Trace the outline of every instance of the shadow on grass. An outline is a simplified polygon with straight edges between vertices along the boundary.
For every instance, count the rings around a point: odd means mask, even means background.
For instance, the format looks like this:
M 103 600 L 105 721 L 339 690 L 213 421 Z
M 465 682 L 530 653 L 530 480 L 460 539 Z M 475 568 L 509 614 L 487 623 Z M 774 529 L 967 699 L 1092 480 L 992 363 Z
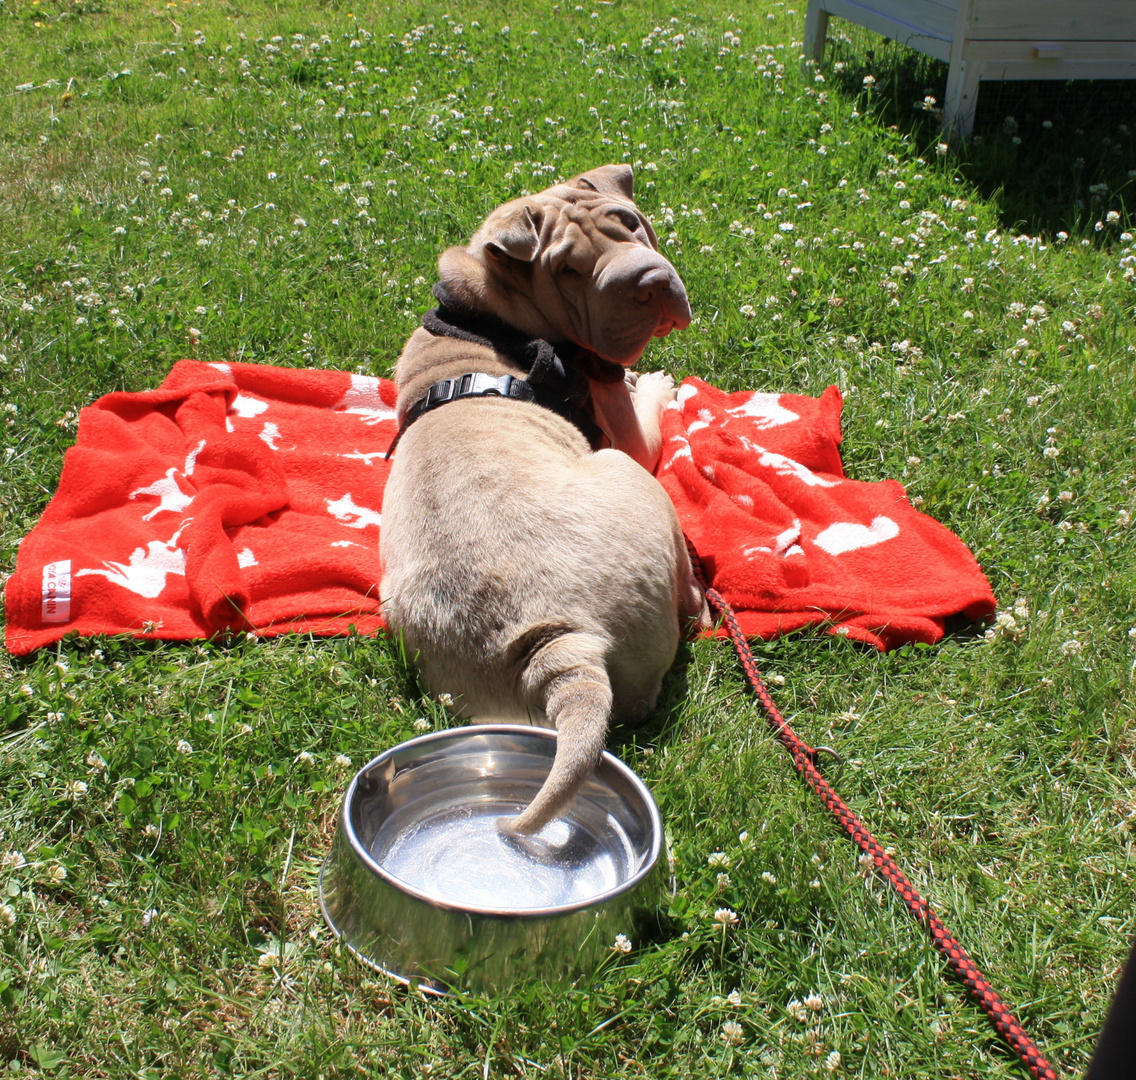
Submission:
M 949 152 L 958 174 L 998 208 L 1002 228 L 1046 237 L 1064 231 L 1075 237 L 1114 239 L 1121 228 L 1131 228 L 1136 217 L 1136 80 L 1031 81 L 983 81 L 979 88 L 973 139 Z M 937 112 L 925 107 L 926 98 L 935 98 L 934 108 L 945 99 L 948 65 L 862 30 L 851 34 L 831 33 L 824 68 L 829 86 L 910 139 L 920 154 L 931 161 L 942 138 Z M 1117 228 L 1097 231 L 1095 227 L 1112 209 L 1121 215 Z M 869 97 L 863 82 L 868 74 L 876 80 Z
M 608 738 L 608 749 L 615 751 L 627 746 L 634 746 L 655 748 L 668 743 L 681 728 L 685 709 L 690 698 L 688 670 L 694 659 L 691 641 L 683 641 L 680 645 L 674 662 L 664 679 L 656 706 L 644 720 L 638 723 L 622 722 L 614 725 Z

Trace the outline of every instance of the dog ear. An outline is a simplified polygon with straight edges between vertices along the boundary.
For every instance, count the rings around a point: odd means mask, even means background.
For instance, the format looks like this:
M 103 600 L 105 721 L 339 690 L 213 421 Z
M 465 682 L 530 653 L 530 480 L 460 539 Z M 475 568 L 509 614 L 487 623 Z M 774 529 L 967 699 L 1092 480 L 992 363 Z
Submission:
M 541 214 L 539 208 L 531 205 L 523 205 L 505 217 L 487 222 L 483 236 L 485 253 L 498 262 L 509 260 L 530 263 L 535 259 L 540 247 Z
M 616 195 L 633 201 L 633 170 L 628 164 L 614 164 L 602 166 L 580 175 L 570 182 L 572 186 L 587 190 L 592 190 L 602 194 Z

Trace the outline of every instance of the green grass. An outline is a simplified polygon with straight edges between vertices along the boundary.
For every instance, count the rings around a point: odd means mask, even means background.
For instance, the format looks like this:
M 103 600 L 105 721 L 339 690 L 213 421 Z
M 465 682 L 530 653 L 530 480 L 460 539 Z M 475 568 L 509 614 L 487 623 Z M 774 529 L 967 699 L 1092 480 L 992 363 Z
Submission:
M 982 92 L 978 142 L 945 154 L 923 98 L 943 95 L 945 68 L 836 23 L 824 75 L 799 66 L 803 13 L 776 3 L 417 4 L 395 13 L 365 3 L 162 3 L 0 2 L 0 560 L 6 571 L 55 487 L 78 409 L 106 391 L 150 388 L 183 355 L 386 373 L 425 307 L 439 250 L 466 237 L 495 203 L 609 160 L 635 164 L 639 197 L 689 288 L 697 322 L 650 349 L 648 364 L 726 387 L 817 393 L 834 381 L 846 392 L 844 461 L 858 479 L 895 478 L 973 548 L 1015 624 L 881 656 L 842 641 L 800 634 L 757 649 L 784 711 L 806 739 L 834 744 L 848 760 L 830 773 L 1060 1068 L 1082 1073 L 1134 925 L 1136 650 L 1136 248 L 1132 239 L 1136 160 L 1128 86 Z M 655 721 L 611 743 L 655 790 L 675 852 L 677 887 L 664 933 L 611 962 L 592 984 L 554 993 L 532 984 L 503 999 L 426 1002 L 389 985 L 342 954 L 320 922 L 314 884 L 350 767 L 415 732 L 415 719 L 446 725 L 386 639 L 160 645 L 74 640 L 23 661 L 0 657 L 0 901 L 0 1066 L 71 1077 L 301 1076 L 793 1077 L 832 1076 L 1023 1077 L 907 914 L 801 785 L 757 713 L 726 644 L 700 641 L 685 651 Z M 724 936 L 711 915 L 725 905 L 741 918 Z

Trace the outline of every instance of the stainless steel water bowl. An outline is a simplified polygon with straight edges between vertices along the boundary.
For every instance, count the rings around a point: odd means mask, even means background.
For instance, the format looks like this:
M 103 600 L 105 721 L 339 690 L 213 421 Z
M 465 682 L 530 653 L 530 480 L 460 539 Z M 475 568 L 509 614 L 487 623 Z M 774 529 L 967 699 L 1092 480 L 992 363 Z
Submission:
M 547 776 L 557 744 L 554 731 L 526 726 L 483 725 L 428 734 L 389 749 L 360 770 L 347 790 L 334 843 L 320 874 L 320 901 L 327 923 L 361 959 L 396 979 L 439 993 L 455 987 L 475 992 L 500 991 L 528 976 L 559 984 L 592 971 L 620 934 L 633 938 L 635 924 L 658 900 L 662 823 L 651 793 L 627 766 L 607 752 L 567 813 L 532 838 L 511 838 L 497 827 L 526 806 Z

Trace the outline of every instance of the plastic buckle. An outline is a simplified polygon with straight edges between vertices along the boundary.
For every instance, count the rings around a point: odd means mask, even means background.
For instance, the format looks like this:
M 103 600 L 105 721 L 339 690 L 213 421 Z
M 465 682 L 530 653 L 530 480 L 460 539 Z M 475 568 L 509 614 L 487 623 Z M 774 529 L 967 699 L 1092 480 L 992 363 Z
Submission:
M 501 396 L 508 397 L 514 379 L 513 375 L 493 376 L 483 373 L 477 373 L 471 376 L 471 386 L 468 394 L 480 396 Z
M 450 379 L 445 379 L 431 386 L 424 400 L 424 411 L 451 400 L 455 395 L 456 384 L 460 380 Z

